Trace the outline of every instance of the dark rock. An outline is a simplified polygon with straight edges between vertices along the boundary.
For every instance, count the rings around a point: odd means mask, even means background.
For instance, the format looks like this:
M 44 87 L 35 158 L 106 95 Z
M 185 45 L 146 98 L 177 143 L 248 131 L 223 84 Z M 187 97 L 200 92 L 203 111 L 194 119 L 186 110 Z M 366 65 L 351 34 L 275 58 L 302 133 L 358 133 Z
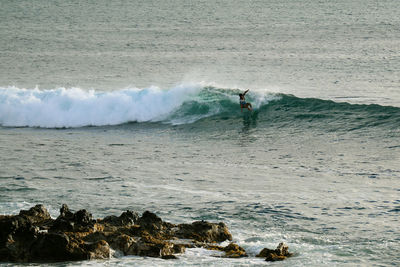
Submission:
M 230 243 L 229 245 L 224 248 L 225 253 L 225 257 L 231 258 L 235 258 L 246 257 L 248 256 L 246 252 L 243 248 L 238 245 L 234 243 Z
M 76 260 L 99 259 L 105 259 L 110 258 L 111 254 L 109 244 L 104 240 L 100 240 L 96 242 L 84 242 L 75 235 L 69 235 L 62 233 L 41 234 L 30 247 L 30 252 L 27 261 L 34 262 L 46 262 L 67 261 Z
M 265 260 L 266 261 L 273 261 L 271 262 L 278 261 L 282 261 L 286 259 L 287 258 L 286 256 L 278 255 L 276 253 L 272 253 L 268 255 L 267 256 Z
M 160 217 L 159 217 L 155 214 L 148 211 L 145 211 L 142 216 L 138 219 L 137 223 L 140 227 L 138 230 L 141 232 L 145 232 L 149 233 L 158 239 L 170 239 L 174 237 L 172 232 L 172 228 L 176 226 L 175 225 L 165 222 L 162 221 Z
M 121 251 L 124 255 L 127 255 L 130 247 L 135 243 L 135 239 L 129 235 L 123 234 L 116 232 L 95 232 L 83 238 L 84 241 L 87 242 L 91 243 L 98 242 L 102 240 L 106 240 L 111 248 L 115 250 Z
M 92 219 L 92 215 L 84 209 L 77 211 L 74 215 L 74 222 L 79 225 L 83 226 L 87 226 L 92 225 L 94 224 L 94 220 Z
M 68 220 L 64 218 L 57 218 L 53 223 L 51 227 L 50 226 L 50 231 L 55 232 L 73 231 L 75 223 L 71 220 Z
M 60 216 L 58 216 L 66 219 L 69 220 L 73 220 L 74 214 L 70 211 L 68 206 L 65 204 L 63 204 L 60 210 Z
M 179 258 L 174 255 L 165 255 L 160 258 L 165 259 L 177 259 Z
M 256 257 L 261 257 L 266 258 L 266 261 L 281 261 L 293 255 L 293 254 L 288 252 L 288 247 L 286 244 L 282 243 L 280 243 L 275 250 L 271 249 L 265 248 L 262 250 L 260 252 Z
M 222 222 L 218 224 L 206 222 L 207 221 L 197 221 L 190 224 L 182 224 L 178 225 L 179 230 L 175 233 L 177 237 L 182 238 L 193 239 L 200 242 L 222 242 L 226 240 L 232 240 L 232 237 L 228 230 L 227 226 Z
M 174 253 L 173 247 L 175 246 L 172 243 L 164 241 L 157 242 L 153 243 L 147 242 L 144 240 L 139 240 L 139 241 L 133 244 L 129 250 L 127 254 L 130 255 L 146 256 L 153 257 L 162 257 L 166 255 L 170 255 Z
M 4 216 L 0 217 L 0 261 L 25 261 L 29 259 L 29 247 L 36 239 L 41 226 L 50 222 L 51 218 L 47 210 L 41 205 L 37 205 L 29 210 L 21 210 L 19 215 L 11 216 Z
M 111 225 L 118 226 L 128 226 L 136 224 L 139 220 L 139 216 L 138 213 L 131 211 L 128 210 L 128 211 L 122 213 L 119 217 L 115 216 L 108 216 L 104 218 L 103 222 Z
M 163 224 L 162 219 L 155 214 L 148 211 L 145 211 L 139 219 L 138 222 L 139 225 L 145 229 L 151 230 L 159 230 L 162 228 Z
M 83 209 L 74 213 L 69 210 L 68 206 L 64 204 L 60 210 L 60 214 L 56 220 L 51 219 L 49 213 L 41 204 L 25 211 L 21 211 L 19 215 L 9 216 L 0 215 L 0 261 L 19 262 L 50 262 L 95 259 L 106 259 L 111 257 L 111 249 L 118 251 L 118 254 L 157 257 L 165 259 L 176 259 L 175 254 L 184 253 L 186 248 L 201 247 L 225 252 L 224 257 L 237 258 L 247 256 L 245 250 L 236 244 L 232 243 L 225 247 L 221 247 L 216 243 L 233 239 L 224 223 L 212 223 L 204 221 L 197 221 L 190 224 L 175 225 L 164 221 L 155 214 L 148 211 L 144 212 L 141 217 L 131 211 L 127 211 L 118 216 L 109 216 L 103 219 L 93 220 L 92 215 Z M 291 255 L 286 245 L 281 244 L 274 250 L 265 249 L 258 255 L 270 260 L 279 260 Z
M 121 234 L 112 239 L 111 240 L 111 245 L 114 250 L 118 250 L 123 252 L 125 254 L 123 255 L 128 255 L 128 252 L 131 246 L 136 242 L 134 238 L 130 236 L 123 234 Z
M 211 244 L 203 247 L 209 250 L 214 250 L 224 252 L 226 253 L 221 257 L 230 258 L 237 258 L 246 257 L 248 256 L 246 252 L 243 248 L 238 245 L 234 243 L 230 243 L 228 246 L 224 247 Z
M 288 247 L 285 243 L 281 242 L 277 247 L 276 251 L 278 251 L 276 252 L 280 254 L 279 255 L 287 256 L 291 256 L 292 254 L 288 252 Z
M 148 224 L 160 224 L 162 223 L 162 219 L 155 214 L 151 212 L 147 211 L 145 211 L 142 215 L 139 220 L 139 225 Z
M 48 261 L 64 261 L 71 260 L 72 256 L 68 249 L 68 245 L 70 240 L 66 234 L 60 233 L 50 233 L 48 234 L 42 234 L 34 241 L 30 247 L 29 256 L 29 261 L 41 261 L 45 259 Z M 80 257 L 75 260 L 81 259 Z
M 28 210 L 21 210 L 19 214 L 19 216 L 21 216 L 27 218 L 32 224 L 37 223 L 35 224 L 45 222 L 51 219 L 51 217 L 49 213 L 46 208 L 42 205 L 35 205 L 37 206 L 31 208 Z
M 76 231 L 76 230 L 80 231 L 82 230 L 84 231 L 94 227 L 95 221 L 93 219 L 91 214 L 84 209 L 80 210 L 75 213 L 71 212 L 66 204 L 63 204 L 60 210 L 60 214 L 58 218 L 53 222 L 51 228 L 50 226 L 50 231 L 55 232 Z
M 181 254 L 185 252 L 186 248 L 187 247 L 183 244 L 174 244 L 173 248 L 173 252 L 177 254 Z
M 98 241 L 98 242 L 86 245 L 86 249 L 88 252 L 87 260 L 88 259 L 108 259 L 111 257 L 111 253 L 109 244 L 104 240 L 103 240 Z
M 276 250 L 272 249 L 265 248 L 263 249 L 259 252 L 260 253 L 256 255 L 256 257 L 260 257 L 264 258 L 268 256 L 269 254 L 274 253 L 276 252 L 274 251 Z

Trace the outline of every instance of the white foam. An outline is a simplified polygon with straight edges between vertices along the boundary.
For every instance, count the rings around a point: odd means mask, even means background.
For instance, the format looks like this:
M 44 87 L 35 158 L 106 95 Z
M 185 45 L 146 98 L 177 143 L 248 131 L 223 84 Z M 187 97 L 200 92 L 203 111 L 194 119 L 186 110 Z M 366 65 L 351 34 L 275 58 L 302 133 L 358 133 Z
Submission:
M 73 127 L 92 126 L 115 125 L 133 121 L 141 122 L 150 121 L 160 121 L 177 108 L 184 102 L 199 91 L 202 87 L 195 85 L 180 85 L 168 90 L 163 90 L 157 87 L 152 87 L 144 89 L 134 88 L 108 92 L 103 92 L 92 90 L 83 90 L 79 88 L 61 88 L 49 90 L 31 89 L 22 89 L 15 87 L 0 88 L 0 125 L 5 126 L 15 126 L 19 127 L 23 126 L 52 128 Z
M 192 123 L 200 119 L 214 115 L 225 110 L 217 102 L 222 99 L 227 99 L 233 103 L 238 103 L 237 89 L 212 89 L 214 96 L 204 98 L 198 93 L 206 87 L 203 83 L 198 84 L 184 84 L 165 90 L 153 86 L 145 89 L 133 88 L 107 92 L 92 90 L 85 90 L 78 88 L 61 88 L 48 90 L 32 89 L 22 89 L 15 87 L 0 88 L 0 126 L 19 127 L 67 128 L 74 127 L 116 125 L 131 122 L 153 122 L 162 121 L 173 124 L 181 124 Z M 264 90 L 255 90 L 250 92 L 249 99 L 255 109 L 259 108 L 272 100 L 279 99 L 277 95 Z M 202 114 L 176 114 L 169 116 L 180 108 L 184 102 L 190 100 L 209 106 L 209 112 Z

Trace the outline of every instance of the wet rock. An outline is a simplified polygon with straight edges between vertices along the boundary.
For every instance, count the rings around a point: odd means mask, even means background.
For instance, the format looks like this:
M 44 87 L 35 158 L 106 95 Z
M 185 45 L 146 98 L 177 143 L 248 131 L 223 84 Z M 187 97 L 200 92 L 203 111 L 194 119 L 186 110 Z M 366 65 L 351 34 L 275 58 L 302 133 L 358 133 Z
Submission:
M 148 211 L 145 211 L 139 219 L 138 222 L 142 229 L 148 231 L 148 232 L 152 232 L 159 231 L 163 229 L 163 223 L 162 219 L 155 214 Z
M 220 246 L 216 245 L 207 245 L 203 247 L 210 250 L 222 251 L 220 252 L 225 252 L 225 254 L 221 257 L 230 258 L 237 258 L 246 257 L 248 256 L 246 252 L 243 248 L 238 245 L 234 243 L 231 243 L 225 247 Z
M 136 242 L 134 238 L 130 236 L 124 234 L 120 234 L 122 235 L 119 235 L 114 238 L 112 238 L 110 242 L 111 242 L 112 247 L 114 250 L 118 250 L 124 253 L 124 255 L 128 255 L 129 248 Z
M 85 242 L 76 236 L 63 233 L 50 233 L 46 234 L 43 234 L 36 239 L 34 243 L 30 247 L 30 253 L 27 261 L 34 262 L 48 262 L 67 261 L 76 260 L 99 259 L 105 259 L 110 258 L 111 253 L 109 245 L 106 241 L 102 240 L 95 242 Z
M 52 224 L 50 231 L 56 232 L 59 231 L 82 231 L 90 229 L 94 227 L 96 221 L 93 219 L 91 214 L 84 209 L 80 210 L 75 213 L 71 212 L 66 204 L 63 204 L 60 210 L 60 214 L 57 218 Z
M 103 219 L 103 223 L 106 223 L 115 226 L 128 226 L 133 225 L 137 223 L 139 219 L 139 217 L 138 213 L 129 210 L 127 211 L 122 213 L 119 217 L 115 216 L 108 216 Z
M 147 211 L 140 216 L 135 212 L 127 211 L 118 216 L 109 216 L 102 219 L 94 220 L 89 212 L 83 209 L 73 213 L 64 203 L 60 210 L 60 214 L 55 220 L 51 218 L 48 212 L 42 205 L 38 205 L 26 211 L 21 211 L 19 215 L 11 216 L 0 216 L 0 261 L 19 262 L 47 262 L 95 259 L 107 259 L 111 257 L 112 250 L 117 251 L 116 255 L 132 255 L 163 258 L 164 259 L 176 259 L 176 254 L 184 253 L 186 248 L 201 247 L 225 252 L 223 257 L 235 258 L 247 257 L 246 251 L 237 244 L 231 243 L 225 247 L 219 246 L 217 243 L 233 239 L 225 223 L 212 223 L 204 221 L 197 221 L 190 224 L 181 224 L 177 225 L 165 222 L 155 214 Z M 264 257 L 268 260 L 280 260 L 291 255 L 288 251 L 287 246 L 282 243 L 274 250 L 264 249 L 258 256 Z
M 56 218 L 58 219 L 54 221 L 50 229 L 50 231 L 57 232 L 69 231 L 73 231 L 74 229 L 75 223 L 71 220 L 67 220 L 63 218 Z
M 60 209 L 60 213 L 59 218 L 64 218 L 68 220 L 72 220 L 74 216 L 74 214 L 70 211 L 68 206 L 65 204 L 64 203 Z
M 280 243 L 277 247 L 276 249 L 271 249 L 265 248 L 262 250 L 260 252 L 256 257 L 261 257 L 266 258 L 266 261 L 281 261 L 293 255 L 293 254 L 288 252 L 288 246 L 284 243 Z
M 276 252 L 280 255 L 287 256 L 291 256 L 292 254 L 288 252 L 288 246 L 284 243 L 283 242 L 281 243 L 277 246 Z
M 181 254 L 185 252 L 186 248 L 186 246 L 182 244 L 174 244 L 173 248 L 173 252 L 177 254 Z
M 46 222 L 52 218 L 46 208 L 42 205 L 35 205 L 37 206 L 31 208 L 28 210 L 21 210 L 19 214 L 19 216 L 24 217 L 28 220 L 33 224 L 36 223 L 36 224 Z
M 30 253 L 29 257 L 30 261 L 40 261 L 43 259 L 50 261 L 66 261 L 71 259 L 73 255 L 68 250 L 68 245 L 70 241 L 67 235 L 62 233 L 51 233 L 47 234 L 42 234 L 36 238 L 30 247 Z M 81 259 L 78 256 L 77 260 Z
M 91 226 L 93 225 L 95 221 L 92 219 L 92 215 L 84 209 L 77 211 L 74 215 L 74 222 L 79 225 L 84 226 Z
M 91 244 L 87 244 L 85 248 L 88 252 L 87 259 L 108 259 L 111 257 L 111 253 L 109 244 L 104 240 L 101 240 L 99 241 Z
M 177 259 L 179 258 L 174 255 L 165 255 L 160 258 L 165 259 Z
M 145 211 L 140 218 L 138 224 L 141 225 L 150 225 L 154 224 L 157 225 L 161 225 L 162 223 L 162 219 L 155 214 L 151 212 L 147 211 Z
M 146 256 L 153 257 L 162 257 L 167 255 L 171 255 L 175 252 L 173 251 L 174 244 L 164 241 L 150 242 L 146 242 L 146 240 L 139 240 L 139 241 L 133 244 L 130 248 L 127 254 L 130 255 Z
M 224 248 L 225 253 L 225 257 L 231 258 L 235 258 L 246 257 L 248 256 L 246 252 L 243 248 L 238 245 L 234 243 L 230 243 L 229 245 Z
M 0 216 L 0 261 L 25 261 L 29 260 L 30 250 L 29 252 L 30 245 L 34 242 L 38 235 L 41 227 L 51 222 L 51 218 L 47 210 L 42 205 L 38 205 L 28 210 L 21 210 L 19 215 L 11 216 Z
M 175 234 L 178 238 L 194 239 L 195 241 L 212 243 L 213 242 L 222 242 L 226 240 L 232 240 L 232 237 L 228 230 L 227 226 L 223 223 L 216 224 L 204 221 L 197 221 L 190 224 L 183 224 L 177 225 L 178 229 Z
M 82 239 L 86 242 L 93 243 L 105 240 L 113 250 L 120 251 L 124 255 L 128 255 L 128 252 L 131 246 L 136 242 L 134 238 L 131 236 L 124 234 L 123 234 L 116 232 L 95 232 L 90 234 Z

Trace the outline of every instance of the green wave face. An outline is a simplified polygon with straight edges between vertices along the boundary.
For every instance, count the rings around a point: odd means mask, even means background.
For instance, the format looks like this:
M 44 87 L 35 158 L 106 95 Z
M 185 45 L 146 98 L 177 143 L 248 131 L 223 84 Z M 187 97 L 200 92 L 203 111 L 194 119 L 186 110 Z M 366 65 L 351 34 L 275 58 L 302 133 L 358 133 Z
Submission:
M 205 124 L 215 122 L 230 124 L 239 119 L 250 119 L 257 122 L 257 127 L 272 126 L 321 127 L 330 130 L 338 130 L 342 129 L 348 131 L 379 126 L 397 129 L 400 127 L 400 108 L 390 106 L 353 104 L 313 98 L 300 98 L 292 95 L 267 93 L 263 92 L 251 91 L 246 95 L 246 101 L 252 103 L 254 110 L 250 112 L 246 110 L 241 111 L 239 104 L 239 99 L 238 94 L 242 91 L 231 89 L 221 89 L 213 87 L 203 87 L 190 101 L 186 101 L 167 118 L 164 122 L 175 124 Z
M 255 127 L 290 126 L 302 128 L 309 127 L 315 127 L 331 131 L 343 129 L 347 131 L 375 127 L 385 127 L 398 130 L 400 123 L 400 108 L 387 106 L 373 105 L 359 105 L 312 98 L 300 98 L 292 95 L 276 94 L 264 91 L 250 90 L 246 97 L 246 101 L 252 104 L 253 111 L 241 110 L 239 103 L 239 93 L 244 92 L 236 89 L 196 85 L 181 85 L 167 90 L 154 87 L 142 89 L 135 88 L 105 92 L 92 90 L 88 91 L 77 88 L 60 88 L 48 90 L 11 88 L 0 88 L 0 126 L 13 127 L 74 128 L 78 127 L 122 125 L 132 122 L 143 123 L 151 122 L 172 125 L 183 125 L 198 126 L 205 129 L 228 129 L 235 126 L 242 121 Z

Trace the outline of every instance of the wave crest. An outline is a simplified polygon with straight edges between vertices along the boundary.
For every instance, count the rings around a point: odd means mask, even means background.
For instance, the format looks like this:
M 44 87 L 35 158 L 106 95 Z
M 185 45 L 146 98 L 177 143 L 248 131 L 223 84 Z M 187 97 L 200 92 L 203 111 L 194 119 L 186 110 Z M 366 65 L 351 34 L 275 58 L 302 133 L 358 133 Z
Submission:
M 65 128 L 75 127 L 117 125 L 132 122 L 156 122 L 167 123 L 175 125 L 192 123 L 202 119 L 218 120 L 230 118 L 236 120 L 247 112 L 241 113 L 238 102 L 239 89 L 224 89 L 200 85 L 180 85 L 166 90 L 155 87 L 141 89 L 135 88 L 106 92 L 76 88 L 65 89 L 61 88 L 50 90 L 28 89 L 22 89 L 14 87 L 0 88 L 0 126 L 21 127 Z M 256 111 L 256 117 L 262 125 L 282 124 L 287 125 L 302 125 L 306 123 L 323 123 L 317 127 L 329 125 L 334 129 L 356 129 L 374 126 L 385 125 L 396 128 L 400 126 L 400 108 L 387 106 L 350 104 L 345 102 L 341 103 L 314 98 L 299 98 L 292 95 L 278 94 L 252 90 L 246 97 L 252 104 Z
M 140 89 L 134 88 L 108 92 L 103 92 L 92 90 L 87 91 L 79 88 L 61 88 L 50 90 L 28 89 L 21 89 L 14 87 L 4 88 L 0 88 L 0 125 L 7 126 L 21 126 L 54 128 L 73 127 L 92 126 L 115 125 L 133 121 L 141 122 L 148 121 L 161 121 L 170 113 L 195 95 L 201 88 L 198 86 L 178 86 L 168 90 L 162 90 L 156 87 L 152 87 L 145 89 Z

